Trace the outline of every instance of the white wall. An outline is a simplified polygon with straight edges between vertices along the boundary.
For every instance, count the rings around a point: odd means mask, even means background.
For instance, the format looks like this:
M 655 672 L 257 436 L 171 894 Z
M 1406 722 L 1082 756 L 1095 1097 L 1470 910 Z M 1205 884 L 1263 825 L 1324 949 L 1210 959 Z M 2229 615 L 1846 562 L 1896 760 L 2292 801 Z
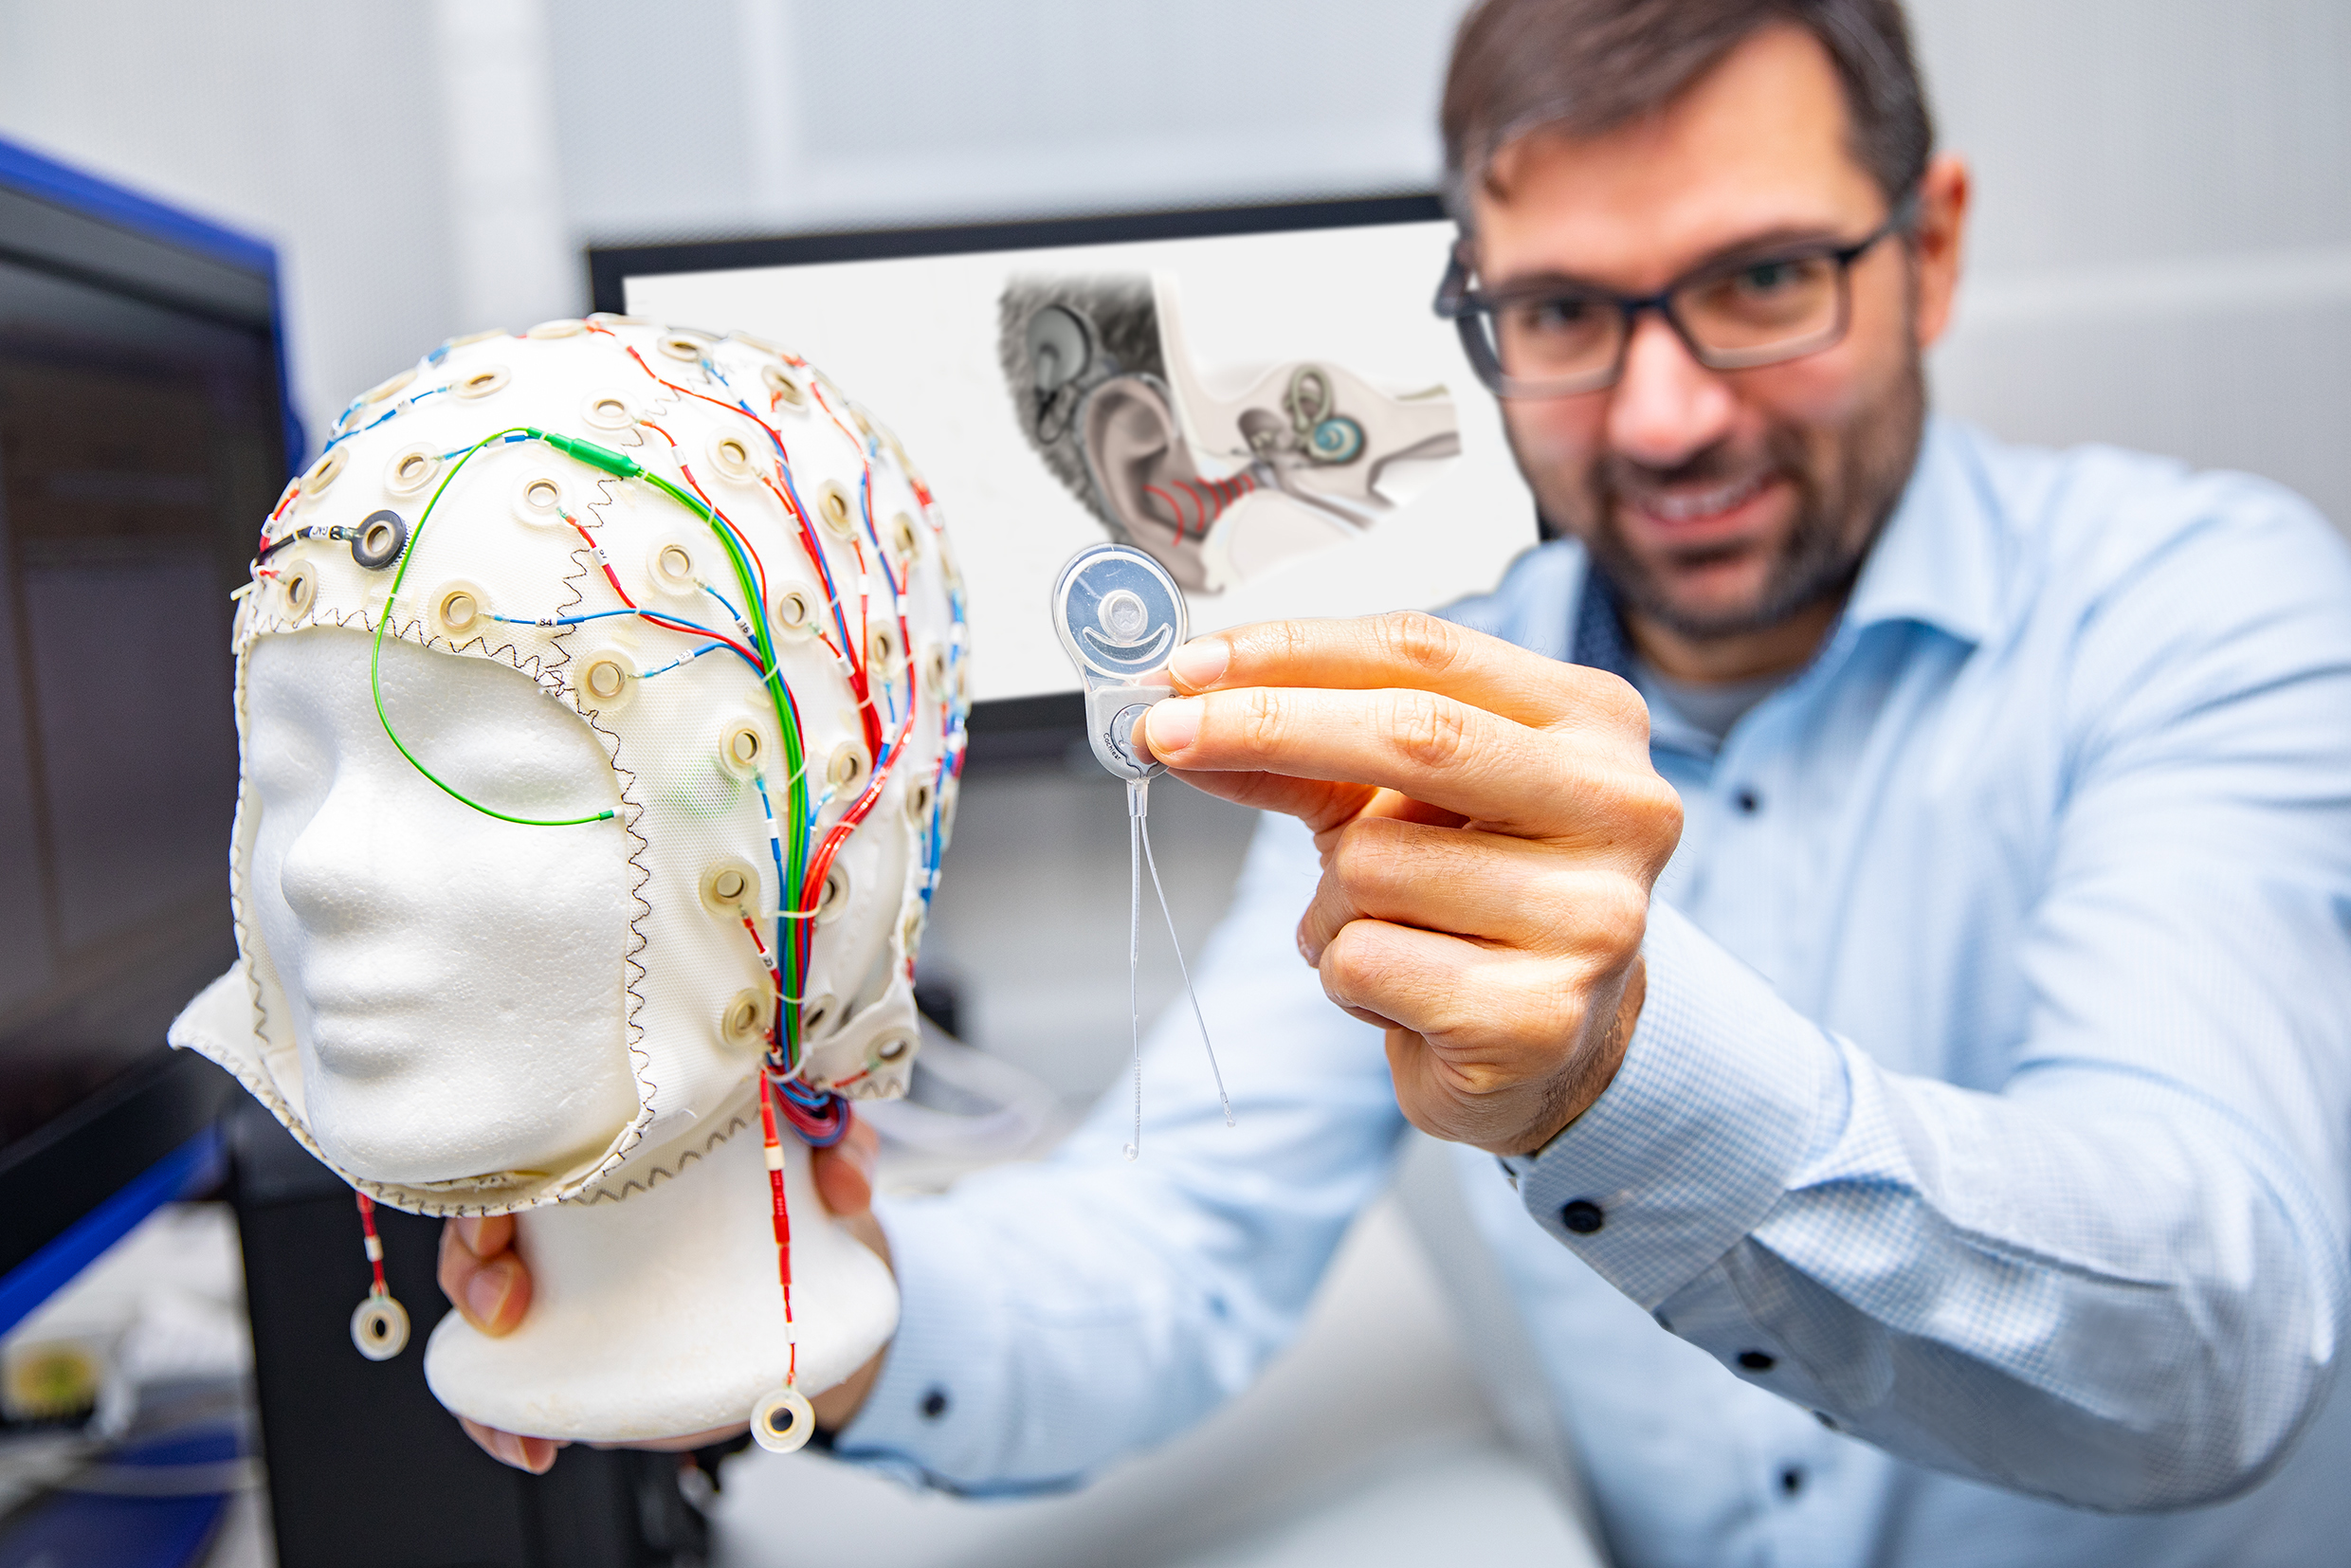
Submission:
M 1946 143 L 1974 156 L 1980 198 L 1969 284 L 1935 376 L 1943 404 L 2015 437 L 2051 442 L 2105 439 L 2266 473 L 2296 486 L 2351 529 L 2351 9 L 2335 0 L 2251 0 L 2228 6 L 2162 0 L 1935 0 L 1914 13 Z
M 966 0 L 696 0 L 656 8 L 623 0 L 0 0 L 0 133 L 266 234 L 287 256 L 298 392 L 314 421 L 446 335 L 577 311 L 584 303 L 581 244 L 1409 188 L 1434 176 L 1434 98 L 1458 0 L 1048 0 L 975 5 Z M 1944 405 L 2023 439 L 2110 439 L 2275 474 L 2351 520 L 2351 9 L 2335 0 L 1913 0 L 1944 140 L 1977 157 L 1981 202 L 1971 283 L 1936 375 Z

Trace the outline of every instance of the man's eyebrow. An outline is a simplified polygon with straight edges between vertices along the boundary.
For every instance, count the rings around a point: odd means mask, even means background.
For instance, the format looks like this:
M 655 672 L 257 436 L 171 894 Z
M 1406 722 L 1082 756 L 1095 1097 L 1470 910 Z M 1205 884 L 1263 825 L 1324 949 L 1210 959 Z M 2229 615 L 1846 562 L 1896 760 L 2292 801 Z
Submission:
M 1673 274 L 1668 285 L 1711 269 L 1788 250 L 1834 247 L 1850 242 L 1845 235 L 1824 226 L 1786 225 L 1743 237 L 1714 249 Z M 1489 283 L 1483 291 L 1488 295 L 1522 294 L 1555 288 L 1610 295 L 1625 292 L 1615 286 L 1556 269 L 1541 269 Z

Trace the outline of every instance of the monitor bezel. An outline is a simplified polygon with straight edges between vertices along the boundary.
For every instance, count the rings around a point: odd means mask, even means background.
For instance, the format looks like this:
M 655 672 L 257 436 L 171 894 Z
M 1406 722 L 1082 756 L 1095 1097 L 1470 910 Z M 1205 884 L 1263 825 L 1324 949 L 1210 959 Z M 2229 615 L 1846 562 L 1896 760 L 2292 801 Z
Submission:
M 15 1321 L 161 1202 L 185 1194 L 185 1182 L 146 1179 L 188 1161 L 233 1086 L 224 1071 L 156 1038 L 152 1050 L 0 1153 L 0 1330 Z M 300 469 L 306 439 L 289 392 L 279 265 L 272 246 L 0 138 L 0 258 L 11 264 L 266 337 L 278 400 L 278 436 L 288 473 Z M 212 1168 L 199 1159 L 190 1172 Z

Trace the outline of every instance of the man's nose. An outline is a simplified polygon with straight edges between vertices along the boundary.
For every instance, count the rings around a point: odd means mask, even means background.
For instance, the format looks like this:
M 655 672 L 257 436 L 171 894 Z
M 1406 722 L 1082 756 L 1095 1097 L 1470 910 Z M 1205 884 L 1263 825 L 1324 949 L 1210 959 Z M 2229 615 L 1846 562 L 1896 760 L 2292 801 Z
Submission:
M 1669 323 L 1653 312 L 1642 315 L 1633 325 L 1622 374 L 1611 394 L 1606 431 L 1613 452 L 1652 468 L 1672 469 L 1718 443 L 1729 433 L 1737 405 L 1724 378 L 1700 364 Z

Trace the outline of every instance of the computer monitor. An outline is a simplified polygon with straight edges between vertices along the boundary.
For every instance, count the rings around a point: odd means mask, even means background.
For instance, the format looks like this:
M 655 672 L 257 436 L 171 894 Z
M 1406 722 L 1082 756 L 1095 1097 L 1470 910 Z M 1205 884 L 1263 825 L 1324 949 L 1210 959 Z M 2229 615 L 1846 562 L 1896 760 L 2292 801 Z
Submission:
M 1083 546 L 1116 538 L 1151 550 L 1186 587 L 1194 632 L 1259 619 L 1429 608 L 1492 586 L 1510 558 L 1537 540 L 1536 506 L 1511 458 L 1495 401 L 1477 384 L 1455 330 L 1431 308 L 1457 232 L 1431 195 L 600 250 L 590 255 L 596 307 L 711 332 L 741 331 L 803 355 L 887 425 L 940 502 L 967 588 L 974 653 L 974 759 L 987 761 L 992 737 L 1078 728 L 1077 679 L 1051 627 L 1048 591 L 1063 562 Z
M 169 1051 L 164 1031 L 177 1009 L 235 958 L 225 873 L 237 781 L 228 593 L 244 580 L 255 536 L 301 443 L 284 395 L 274 256 L 267 246 L 0 142 L 0 1329 L 15 1320 L 206 1164 L 204 1138 L 228 1081 L 208 1065 Z

